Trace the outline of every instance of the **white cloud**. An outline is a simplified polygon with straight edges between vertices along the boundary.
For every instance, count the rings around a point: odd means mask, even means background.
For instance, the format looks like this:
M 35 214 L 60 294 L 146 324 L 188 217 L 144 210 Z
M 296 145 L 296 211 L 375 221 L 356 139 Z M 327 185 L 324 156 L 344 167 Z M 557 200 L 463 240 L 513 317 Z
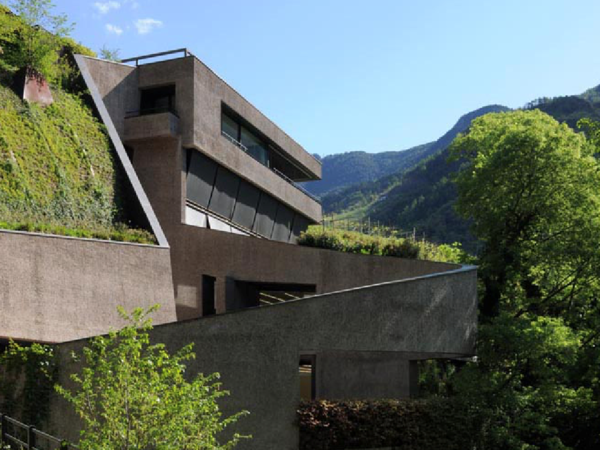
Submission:
M 160 28 L 164 25 L 162 21 L 150 18 L 140 19 L 136 20 L 134 24 L 139 34 L 146 34 L 150 32 L 156 28 Z
M 106 30 L 110 33 L 112 34 L 116 34 L 118 36 L 122 34 L 123 33 L 123 29 L 115 25 L 108 23 L 105 26 Z
M 110 10 L 115 9 L 115 10 L 120 8 L 120 3 L 112 0 L 103 3 L 101 2 L 96 2 L 92 5 L 101 13 L 99 14 L 107 14 Z
M 126 0 L 126 3 L 130 4 L 131 9 L 135 9 L 139 8 L 140 4 L 140 3 L 136 1 Z

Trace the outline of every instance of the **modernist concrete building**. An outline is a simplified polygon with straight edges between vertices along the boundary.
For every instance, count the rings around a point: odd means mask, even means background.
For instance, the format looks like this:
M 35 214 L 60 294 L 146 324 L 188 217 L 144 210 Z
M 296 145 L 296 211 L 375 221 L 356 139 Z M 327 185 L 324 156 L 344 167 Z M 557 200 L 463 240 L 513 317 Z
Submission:
M 418 359 L 472 357 L 476 330 L 476 268 L 450 264 L 350 254 L 299 246 L 295 240 L 306 227 L 321 220 L 321 204 L 296 183 L 320 179 L 322 164 L 186 49 L 180 55 L 167 51 L 158 62 L 142 56 L 120 64 L 77 55 L 77 64 L 139 203 L 139 214 L 158 238 L 157 246 L 123 244 L 0 231 L 0 251 L 12 257 L 0 259 L 0 305 L 4 311 L 17 310 L 35 316 L 35 326 L 24 328 L 21 314 L 0 316 L 0 336 L 57 343 L 64 355 L 81 346 L 84 339 L 119 325 L 114 305 L 141 306 L 159 302 L 163 305 L 153 337 L 175 348 L 194 341 L 198 357 L 189 371 L 218 372 L 231 395 L 224 403 L 225 411 L 250 410 L 250 416 L 240 421 L 236 430 L 255 436 L 239 448 L 290 450 L 298 447 L 297 407 L 301 398 L 381 398 L 408 397 L 416 392 Z M 66 412 L 53 415 L 47 430 L 74 439 L 77 435 L 72 416 Z M 60 399 L 54 399 L 54 409 L 63 409 Z

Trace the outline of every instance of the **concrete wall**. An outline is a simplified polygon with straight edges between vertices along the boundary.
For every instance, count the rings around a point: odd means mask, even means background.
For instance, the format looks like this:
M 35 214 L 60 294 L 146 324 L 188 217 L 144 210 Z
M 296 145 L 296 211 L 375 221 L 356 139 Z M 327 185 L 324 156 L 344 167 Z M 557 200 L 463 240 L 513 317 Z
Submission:
M 139 86 L 142 88 L 162 85 L 176 81 L 177 85 L 177 108 L 182 118 L 186 115 L 190 120 L 182 122 L 183 142 L 186 146 L 208 149 L 214 148 L 210 142 L 221 135 L 221 102 L 226 104 L 281 148 L 299 165 L 311 173 L 317 178 L 321 178 L 321 163 L 296 142 L 196 57 L 173 59 L 139 66 Z M 193 104 L 189 102 L 190 89 L 193 89 Z
M 141 138 L 139 123 L 133 124 L 136 133 L 125 134 L 125 114 L 139 109 L 139 89 L 176 83 L 176 108 L 180 117 L 178 129 L 181 133 L 183 146 L 201 151 L 236 173 L 247 181 L 268 192 L 292 208 L 318 222 L 322 216 L 320 204 L 255 160 L 221 135 L 221 102 L 224 101 L 240 113 L 247 114 L 245 118 L 268 137 L 278 144 L 303 166 L 320 178 L 321 174 L 321 164 L 209 69 L 194 57 L 181 58 L 134 67 L 85 57 L 84 60 L 111 117 L 117 132 L 123 141 Z M 149 125 L 147 139 L 153 139 L 153 127 Z
M 125 124 L 123 136 L 124 143 L 137 140 L 153 140 L 157 138 L 169 137 L 177 139 L 179 136 L 179 120 L 176 116 L 169 112 L 145 115 L 130 117 L 125 119 Z
M 408 398 L 417 394 L 418 388 L 418 369 L 414 360 L 406 359 L 410 357 L 402 353 L 386 352 L 338 352 L 324 351 L 315 354 L 316 365 L 313 369 L 316 381 L 315 390 L 315 398 L 320 399 L 339 399 L 343 400 L 360 399 L 375 399 Z
M 181 224 L 175 233 L 168 235 L 172 248 L 172 260 L 179 319 L 198 317 L 202 312 L 201 275 L 216 276 L 217 300 L 217 312 L 226 312 L 227 279 L 256 282 L 316 285 L 316 293 L 324 293 L 389 281 L 402 279 L 455 269 L 457 265 L 388 257 L 359 255 L 282 243 L 238 235 Z
M 109 61 L 86 57 L 85 61 L 94 80 L 99 93 L 113 121 L 115 128 L 120 136 L 123 136 L 124 130 L 124 120 L 127 113 L 135 111 L 139 109 L 139 104 L 138 75 L 134 67 Z
M 202 275 L 217 277 L 217 312 L 226 312 L 227 294 L 227 279 L 246 281 L 316 285 L 316 293 L 322 293 L 456 269 L 458 265 L 387 257 L 358 255 L 288 244 L 185 225 L 185 198 L 184 155 L 178 140 L 164 138 L 131 143 L 134 150 L 133 165 L 171 246 L 174 283 L 179 320 L 199 317 L 202 313 Z
M 298 431 L 295 412 L 299 402 L 299 356 L 305 354 L 316 354 L 318 367 L 320 354 L 333 359 L 352 351 L 349 361 L 360 362 L 363 372 L 378 370 L 378 376 L 365 380 L 371 387 L 364 395 L 383 395 L 398 387 L 395 377 L 402 372 L 403 361 L 425 358 L 469 356 L 474 353 L 477 307 L 475 270 L 467 268 L 406 281 L 395 282 L 319 296 L 287 303 L 156 327 L 152 334 L 153 340 L 166 343 L 172 351 L 194 341 L 197 359 L 189 363 L 187 374 L 221 372 L 224 389 L 231 390 L 231 396 L 222 401 L 222 407 L 227 414 L 247 408 L 252 415 L 241 420 L 234 430 L 254 435 L 254 439 L 241 445 L 239 449 L 282 450 L 298 449 Z M 55 434 L 72 438 L 76 437 L 76 419 L 61 400 L 54 398 L 52 422 L 47 428 Z M 327 384 L 339 384 L 332 396 L 356 388 L 354 377 L 336 376 L 334 371 L 328 375 Z M 81 341 L 60 346 L 63 357 L 81 346 Z M 382 380 L 388 380 L 392 388 L 376 391 Z M 62 382 L 66 382 L 67 372 L 62 371 Z
M 176 319 L 171 274 L 169 248 L 16 232 L 0 231 L 0 337 L 47 342 L 60 342 L 105 333 L 111 328 L 119 327 L 122 323 L 116 309 L 119 305 L 129 309 L 161 303 L 162 307 L 156 317 L 156 323 L 172 322 Z
M 183 148 L 194 148 L 204 153 L 239 176 L 275 197 L 293 209 L 305 215 L 316 222 L 320 221 L 322 216 L 321 205 L 310 197 L 255 160 L 226 138 L 221 135 L 221 101 L 227 103 L 258 129 L 288 152 L 292 158 L 306 165 L 320 179 L 321 167 L 317 160 L 303 149 L 204 65 L 194 57 L 187 57 L 156 63 L 142 65 L 138 69 L 139 87 L 144 88 L 172 83 L 176 83 L 176 107 L 180 120 L 179 126 Z

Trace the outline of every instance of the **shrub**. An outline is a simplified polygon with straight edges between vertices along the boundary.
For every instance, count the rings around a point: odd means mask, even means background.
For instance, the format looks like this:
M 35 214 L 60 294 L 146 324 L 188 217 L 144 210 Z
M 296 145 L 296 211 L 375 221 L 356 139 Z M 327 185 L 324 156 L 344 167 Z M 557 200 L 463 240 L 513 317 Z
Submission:
M 451 398 L 436 398 L 427 400 L 328 401 L 322 400 L 302 403 L 298 411 L 301 450 L 325 450 L 391 447 L 401 450 L 467 450 L 474 447 L 475 441 L 480 424 L 475 414 L 459 399 Z
M 299 237 L 298 244 L 306 246 L 359 254 L 376 255 L 414 259 L 432 260 L 442 262 L 467 263 L 471 258 L 460 248 L 460 244 L 447 245 L 447 244 L 438 245 L 428 242 L 402 238 L 374 236 L 352 231 L 328 228 L 324 229 L 318 225 L 312 226 Z

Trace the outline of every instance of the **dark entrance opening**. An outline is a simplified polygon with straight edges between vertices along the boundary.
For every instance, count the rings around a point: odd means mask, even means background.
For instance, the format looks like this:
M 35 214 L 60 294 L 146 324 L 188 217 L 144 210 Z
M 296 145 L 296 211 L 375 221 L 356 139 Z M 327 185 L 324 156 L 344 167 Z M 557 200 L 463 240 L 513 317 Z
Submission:
M 300 389 L 300 396 L 301 400 L 306 401 L 314 400 L 316 397 L 316 381 L 315 377 L 316 373 L 316 355 L 300 355 L 299 369 Z
M 202 275 L 202 315 L 205 316 L 212 315 L 216 314 L 215 297 L 215 286 L 216 278 L 208 275 Z
M 285 283 L 267 283 L 243 281 L 231 279 L 229 281 L 230 288 L 227 294 L 227 309 L 228 311 L 260 306 L 267 306 L 299 299 L 316 293 L 316 285 Z

